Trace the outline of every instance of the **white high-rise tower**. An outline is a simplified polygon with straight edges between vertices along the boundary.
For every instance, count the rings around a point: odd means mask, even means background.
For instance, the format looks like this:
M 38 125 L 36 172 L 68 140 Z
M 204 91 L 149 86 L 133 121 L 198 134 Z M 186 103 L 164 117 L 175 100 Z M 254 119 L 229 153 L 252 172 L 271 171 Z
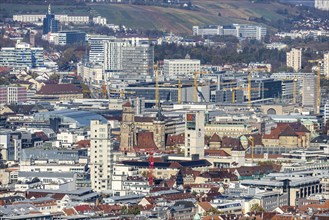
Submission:
M 113 169 L 113 149 L 111 137 L 111 133 L 110 124 L 104 123 L 98 120 L 92 120 L 90 124 L 90 132 L 91 130 L 90 137 L 91 140 L 90 145 L 90 155 L 91 177 L 91 184 L 92 188 L 96 191 L 103 191 L 111 189 L 111 184 Z

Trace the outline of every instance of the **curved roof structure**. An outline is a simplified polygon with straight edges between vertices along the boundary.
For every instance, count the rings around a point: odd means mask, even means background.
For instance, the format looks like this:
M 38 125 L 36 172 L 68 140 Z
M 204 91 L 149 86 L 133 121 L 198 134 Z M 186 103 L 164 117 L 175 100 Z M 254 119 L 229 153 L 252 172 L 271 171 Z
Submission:
M 85 127 L 90 126 L 90 121 L 93 120 L 99 120 L 103 122 L 101 123 L 107 123 L 107 120 L 102 116 L 96 113 L 88 111 L 84 111 L 68 109 L 63 109 L 65 110 L 59 110 L 47 112 L 43 112 L 37 113 L 34 116 L 35 120 L 40 120 L 40 121 L 44 120 L 48 120 L 51 118 L 60 118 L 62 119 L 62 123 L 74 123 L 79 127 Z

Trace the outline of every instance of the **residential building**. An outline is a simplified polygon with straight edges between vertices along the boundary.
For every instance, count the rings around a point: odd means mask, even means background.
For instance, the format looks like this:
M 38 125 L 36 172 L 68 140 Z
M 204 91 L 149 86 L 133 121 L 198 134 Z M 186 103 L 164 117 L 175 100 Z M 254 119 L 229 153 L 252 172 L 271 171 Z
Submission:
M 43 20 L 43 34 L 54 33 L 58 32 L 59 30 L 59 22 L 56 18 L 55 20 L 55 15 L 51 13 L 51 5 L 49 4 L 48 8 L 48 12 Z
M 329 78 L 329 52 L 324 54 L 324 58 L 323 62 L 324 60 L 323 67 L 324 71 L 323 73 L 325 77 Z
M 25 87 L 11 86 L 0 86 L 0 104 L 8 104 L 23 103 L 27 101 L 27 92 Z
M 115 40 L 108 40 L 104 42 L 104 69 L 107 71 L 122 71 L 123 69 L 123 53 L 124 47 L 127 47 L 129 43 L 121 40 L 113 39 Z
M 90 128 L 91 132 L 90 139 L 91 140 L 90 145 L 90 154 L 91 184 L 92 188 L 96 191 L 103 191 L 110 190 L 112 187 L 113 164 L 113 146 L 111 138 L 111 128 L 109 123 L 103 123 L 99 120 L 90 120 Z
M 198 111 L 194 112 L 186 113 L 185 118 L 186 116 L 185 139 L 185 157 L 192 157 L 195 155 L 199 155 L 199 158 L 204 158 L 204 149 L 205 145 L 204 141 L 205 131 L 205 115 L 204 111 Z
M 297 72 L 301 69 L 302 61 L 302 50 L 300 49 L 294 48 L 293 47 L 291 51 L 286 53 L 286 63 L 287 67 L 289 67 L 293 68 L 294 71 Z
M 16 47 L 5 47 L 1 48 L 0 53 L 0 66 L 17 68 L 18 69 L 32 68 L 36 67 L 40 67 L 44 66 L 44 61 L 43 48 L 35 47 L 31 47 L 31 45 L 30 44 L 18 41 L 15 46 Z
M 167 76 L 179 76 L 177 75 L 185 76 L 190 75 L 196 72 L 200 72 L 200 60 L 184 59 L 177 59 L 173 60 L 165 59 L 164 62 L 164 75 Z
M 96 63 L 103 64 L 104 62 L 104 52 L 105 42 L 109 40 L 114 39 L 114 37 L 99 35 L 92 35 L 87 37 L 87 40 L 90 46 L 89 55 L 89 62 L 92 63 Z
M 306 109 L 310 111 L 316 112 L 317 110 L 317 103 L 318 99 L 317 92 L 317 76 L 315 75 L 311 74 L 304 76 L 304 77 L 302 89 L 302 106 Z
M 315 8 L 326 11 L 329 11 L 329 1 L 327 0 L 315 0 Z

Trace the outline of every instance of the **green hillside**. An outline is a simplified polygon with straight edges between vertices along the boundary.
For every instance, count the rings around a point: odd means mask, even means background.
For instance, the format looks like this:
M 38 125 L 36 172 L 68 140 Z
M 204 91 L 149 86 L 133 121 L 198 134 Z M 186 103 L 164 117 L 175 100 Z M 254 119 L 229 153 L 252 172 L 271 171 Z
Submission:
M 89 5 L 93 10 L 94 13 L 107 17 L 108 21 L 115 24 L 122 24 L 131 27 L 135 27 L 168 31 L 190 33 L 193 25 L 223 24 L 240 23 L 250 23 L 249 18 L 254 17 L 262 17 L 267 20 L 276 20 L 286 18 L 281 14 L 277 13 L 278 10 L 284 11 L 286 8 L 289 13 L 293 14 L 297 13 L 297 9 L 294 9 L 292 6 L 283 4 L 277 2 L 265 3 L 253 3 L 249 0 L 196 0 L 192 2 L 197 6 L 199 10 L 195 11 L 172 8 L 168 8 L 152 6 L 109 4 L 93 4 Z
M 291 14 L 296 14 L 298 9 L 292 6 L 283 4 L 275 1 L 268 3 L 259 3 L 259 0 L 252 1 L 248 0 L 194 0 L 193 4 L 197 6 L 198 10 L 189 10 L 174 8 L 153 6 L 137 5 L 100 3 L 90 3 L 84 6 L 66 5 L 59 5 L 53 4 L 52 8 L 55 13 L 79 14 L 92 15 L 100 15 L 106 17 L 109 23 L 116 24 L 121 24 L 130 27 L 146 29 L 154 29 L 166 31 L 171 31 L 181 33 L 190 33 L 193 25 L 225 24 L 238 23 L 250 23 L 249 18 L 262 17 L 269 21 L 273 20 L 284 19 L 287 14 L 283 15 L 278 13 L 279 10 L 287 12 Z M 41 13 L 45 13 L 47 9 L 47 2 L 41 2 L 38 4 L 31 2 L 25 5 L 21 4 L 7 3 L 0 4 L 0 11 L 3 16 L 12 16 L 12 14 Z

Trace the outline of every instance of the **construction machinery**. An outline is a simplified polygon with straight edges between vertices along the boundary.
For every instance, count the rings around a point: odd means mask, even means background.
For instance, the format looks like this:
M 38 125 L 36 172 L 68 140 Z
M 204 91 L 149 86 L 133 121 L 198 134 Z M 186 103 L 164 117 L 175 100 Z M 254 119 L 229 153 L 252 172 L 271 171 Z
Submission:
M 320 82 L 321 78 L 321 64 L 323 60 L 324 59 L 319 59 L 315 60 L 308 60 L 308 62 L 313 63 L 317 63 L 317 99 L 316 104 L 317 102 L 317 107 L 316 111 L 318 115 L 320 113 L 321 99 L 321 80 Z
M 193 73 L 194 79 L 194 102 L 197 102 L 198 100 L 198 95 L 197 97 L 198 92 L 198 88 L 197 90 L 198 85 L 197 80 L 198 80 L 197 75 L 207 74 L 210 72 L 202 71 L 198 71 L 200 72 L 195 72 Z

